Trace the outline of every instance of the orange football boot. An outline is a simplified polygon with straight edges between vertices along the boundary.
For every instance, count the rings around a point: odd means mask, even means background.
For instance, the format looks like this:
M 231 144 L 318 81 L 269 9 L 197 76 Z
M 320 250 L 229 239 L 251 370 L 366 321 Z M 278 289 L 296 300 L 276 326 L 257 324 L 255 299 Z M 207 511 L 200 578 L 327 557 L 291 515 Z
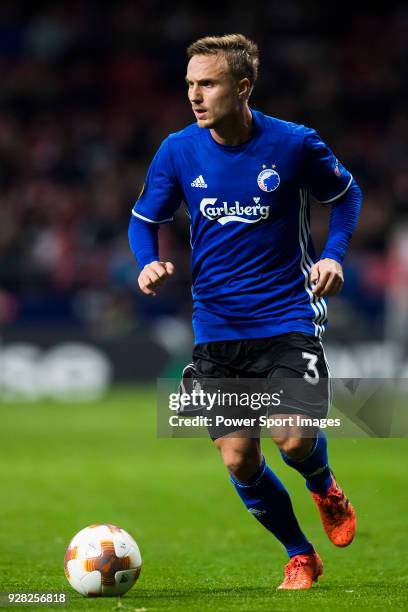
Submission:
M 323 526 L 326 533 L 332 543 L 339 547 L 345 547 L 352 543 L 356 529 L 356 514 L 353 507 L 341 489 L 337 484 L 332 474 L 332 483 L 326 494 L 323 495 L 311 492 L 313 498 L 318 508 Z
M 314 581 L 317 581 L 319 576 L 323 575 L 323 564 L 318 554 L 315 552 L 311 554 L 300 554 L 291 558 L 285 569 L 285 576 L 284 580 L 278 589 L 287 590 L 303 590 L 310 589 Z

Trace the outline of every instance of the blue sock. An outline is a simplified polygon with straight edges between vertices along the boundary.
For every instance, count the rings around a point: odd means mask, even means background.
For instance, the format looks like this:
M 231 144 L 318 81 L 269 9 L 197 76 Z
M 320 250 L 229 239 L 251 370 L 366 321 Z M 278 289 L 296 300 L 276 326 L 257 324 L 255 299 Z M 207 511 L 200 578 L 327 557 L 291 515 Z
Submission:
M 302 460 L 296 461 L 290 458 L 281 451 L 281 455 L 286 464 L 295 469 L 306 479 L 306 485 L 309 490 L 316 493 L 325 494 L 331 485 L 332 477 L 328 463 L 327 441 L 325 436 L 321 430 L 319 430 L 309 455 Z
M 308 554 L 314 551 L 313 547 L 301 531 L 293 510 L 289 495 L 283 484 L 268 466 L 263 457 L 261 468 L 248 482 L 241 482 L 230 476 L 231 481 L 240 497 L 251 514 L 267 529 L 273 533 L 286 549 L 289 557 L 299 554 Z

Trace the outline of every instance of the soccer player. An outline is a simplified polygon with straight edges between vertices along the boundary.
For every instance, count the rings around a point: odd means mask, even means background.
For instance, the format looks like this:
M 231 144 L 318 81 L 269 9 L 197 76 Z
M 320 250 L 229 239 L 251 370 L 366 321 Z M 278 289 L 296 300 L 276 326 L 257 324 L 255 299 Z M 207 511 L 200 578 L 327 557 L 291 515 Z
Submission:
M 199 378 L 296 377 L 311 384 L 329 377 L 321 340 L 327 313 L 326 297 L 336 295 L 343 286 L 342 262 L 361 206 L 361 191 L 353 178 L 313 129 L 268 116 L 249 107 L 248 102 L 258 74 L 258 47 L 241 34 L 202 38 L 189 46 L 186 85 L 196 122 L 165 138 L 151 163 L 143 190 L 133 209 L 129 230 L 130 245 L 141 270 L 138 281 L 142 293 L 153 297 L 158 287 L 176 272 L 173 263 L 159 260 L 158 227 L 169 222 L 182 201 L 186 203 L 191 221 L 194 332 L 193 371 Z M 229 472 L 232 483 L 249 512 L 284 545 L 289 557 L 281 589 L 309 589 L 322 573 L 322 560 L 299 526 L 286 488 L 266 463 L 258 437 L 229 435 L 222 432 L 210 432 Z M 335 546 L 349 546 L 355 534 L 355 512 L 334 478 L 329 464 L 326 438 L 318 428 L 311 439 L 296 425 L 273 435 L 284 461 L 303 476 L 318 508 L 325 531 Z M 332 206 L 327 241 L 319 260 L 315 254 L 309 230 L 309 193 L 320 203 Z M 294 414 L 304 414 L 299 399 L 293 396 L 286 406 Z M 327 416 L 327 398 L 316 414 Z

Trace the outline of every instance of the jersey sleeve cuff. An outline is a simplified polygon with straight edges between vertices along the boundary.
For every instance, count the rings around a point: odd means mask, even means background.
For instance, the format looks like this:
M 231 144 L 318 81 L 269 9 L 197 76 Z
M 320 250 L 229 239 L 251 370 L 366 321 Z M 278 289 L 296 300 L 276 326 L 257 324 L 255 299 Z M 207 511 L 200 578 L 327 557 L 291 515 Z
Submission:
M 320 257 L 320 260 L 325 259 L 331 259 L 336 261 L 341 264 L 343 263 L 344 258 L 345 257 L 333 251 L 329 251 L 327 252 L 323 252 Z
M 138 266 L 141 272 L 144 268 L 144 267 L 155 261 L 160 261 L 159 256 L 160 255 L 150 254 L 144 255 L 142 252 L 138 257 Z

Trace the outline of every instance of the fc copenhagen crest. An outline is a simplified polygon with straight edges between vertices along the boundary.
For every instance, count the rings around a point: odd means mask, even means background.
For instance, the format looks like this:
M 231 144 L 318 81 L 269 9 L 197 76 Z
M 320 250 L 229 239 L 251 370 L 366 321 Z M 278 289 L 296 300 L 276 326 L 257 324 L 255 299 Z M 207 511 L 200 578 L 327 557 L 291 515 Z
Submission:
M 266 192 L 271 192 L 277 189 L 280 183 L 280 177 L 277 171 L 270 168 L 266 168 L 259 173 L 257 180 L 258 185 L 260 189 Z

